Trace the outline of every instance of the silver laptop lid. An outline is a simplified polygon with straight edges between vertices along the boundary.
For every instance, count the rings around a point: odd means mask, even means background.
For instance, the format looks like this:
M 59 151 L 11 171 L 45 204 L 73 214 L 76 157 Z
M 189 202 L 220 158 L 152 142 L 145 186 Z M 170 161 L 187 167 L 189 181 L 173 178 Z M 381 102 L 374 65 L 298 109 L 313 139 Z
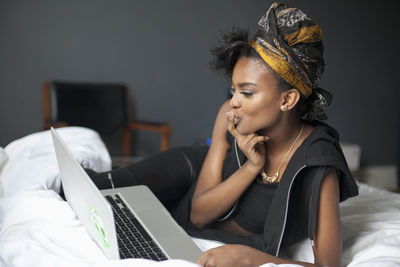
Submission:
M 114 220 L 112 210 L 110 206 L 87 174 L 75 159 L 72 153 L 55 130 L 51 127 L 51 131 L 62 182 L 66 199 L 84 226 L 90 236 L 98 245 L 108 259 L 120 259 L 119 255 Z

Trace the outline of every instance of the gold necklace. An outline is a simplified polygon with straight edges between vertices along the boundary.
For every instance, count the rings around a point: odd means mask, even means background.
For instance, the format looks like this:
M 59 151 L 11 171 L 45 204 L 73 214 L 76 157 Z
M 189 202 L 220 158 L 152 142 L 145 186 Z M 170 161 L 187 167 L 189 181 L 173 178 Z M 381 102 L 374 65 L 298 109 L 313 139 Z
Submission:
M 285 155 L 282 159 L 278 168 L 276 172 L 273 176 L 268 176 L 264 169 L 263 170 L 261 173 L 261 178 L 262 182 L 267 183 L 273 183 L 277 181 L 279 176 L 279 172 L 282 165 L 284 161 L 295 145 L 302 134 L 304 127 L 304 125 L 302 121 L 302 126 L 300 131 L 298 135 L 293 143 Z

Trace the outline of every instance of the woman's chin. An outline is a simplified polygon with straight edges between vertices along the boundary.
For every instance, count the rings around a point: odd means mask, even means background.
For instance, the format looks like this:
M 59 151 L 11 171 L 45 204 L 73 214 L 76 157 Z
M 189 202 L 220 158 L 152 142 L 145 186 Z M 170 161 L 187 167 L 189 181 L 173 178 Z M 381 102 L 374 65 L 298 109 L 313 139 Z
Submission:
M 254 131 L 250 131 L 252 130 L 245 127 L 239 123 L 239 124 L 236 125 L 236 129 L 239 134 L 244 135 L 248 135 L 254 133 Z
M 236 126 L 236 131 L 240 134 L 242 135 L 257 134 L 257 131 L 258 129 L 251 127 L 252 128 L 247 127 L 239 122 Z

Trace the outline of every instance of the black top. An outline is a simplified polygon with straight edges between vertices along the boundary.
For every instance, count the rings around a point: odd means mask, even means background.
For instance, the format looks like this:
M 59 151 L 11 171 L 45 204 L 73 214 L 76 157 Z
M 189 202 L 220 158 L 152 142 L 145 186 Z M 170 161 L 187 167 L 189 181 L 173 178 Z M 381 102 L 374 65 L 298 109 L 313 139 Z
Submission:
M 263 233 L 264 226 L 267 215 L 275 192 L 278 185 L 278 183 L 270 183 L 264 184 L 257 178 L 249 187 L 243 195 L 240 200 L 237 210 L 233 216 L 233 220 L 239 225 L 246 230 L 250 232 L 259 234 Z

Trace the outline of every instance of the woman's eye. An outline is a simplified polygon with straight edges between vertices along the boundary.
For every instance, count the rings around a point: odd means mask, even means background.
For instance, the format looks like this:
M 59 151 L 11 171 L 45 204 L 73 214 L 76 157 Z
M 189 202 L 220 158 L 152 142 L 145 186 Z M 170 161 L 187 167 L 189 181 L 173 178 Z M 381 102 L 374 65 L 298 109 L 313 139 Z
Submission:
M 249 97 L 253 95 L 253 93 L 252 92 L 242 91 L 241 94 L 247 97 Z
M 244 91 L 246 90 L 242 91 L 242 90 L 238 92 L 246 97 L 249 97 L 253 95 L 254 93 L 250 91 Z M 229 92 L 231 97 L 233 97 L 236 91 L 236 89 L 234 88 L 230 88 Z

